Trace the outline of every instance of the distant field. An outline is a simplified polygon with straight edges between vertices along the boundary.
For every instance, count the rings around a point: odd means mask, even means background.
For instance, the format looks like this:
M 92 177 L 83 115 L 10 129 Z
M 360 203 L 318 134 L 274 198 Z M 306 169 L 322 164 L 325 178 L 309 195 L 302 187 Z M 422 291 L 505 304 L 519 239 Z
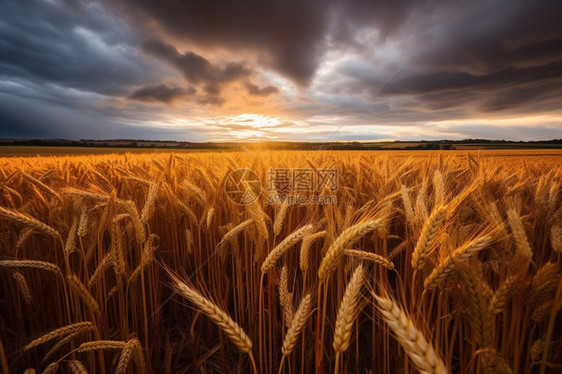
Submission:
M 179 153 L 194 152 L 194 150 L 186 149 L 159 149 L 141 148 L 137 149 L 133 148 L 105 147 L 65 147 L 33 146 L 0 146 L 0 157 L 4 156 L 8 157 L 13 156 L 32 156 L 41 155 L 45 156 L 54 155 L 78 155 L 124 153 L 149 153 L 172 152 Z
M 223 153 L 227 150 L 207 149 L 186 149 L 140 148 L 102 147 L 75 147 L 43 146 L 0 146 L 0 157 L 37 156 L 93 155 L 114 154 L 125 154 L 129 153 L 134 154 L 187 153 L 198 153 L 219 152 Z M 348 150 L 334 151 L 330 150 L 318 151 L 301 150 L 287 151 L 270 151 L 273 152 L 303 152 L 312 153 L 317 152 L 321 153 L 332 152 L 340 153 L 349 152 L 353 154 L 358 154 L 362 152 L 368 153 L 373 152 L 381 154 L 387 152 L 394 157 L 427 157 L 431 155 L 435 155 L 441 152 L 445 155 L 455 155 L 478 154 L 488 156 L 507 156 L 512 157 L 523 156 L 562 157 L 562 149 L 511 149 L 507 148 L 495 149 L 488 148 L 484 149 L 471 148 L 467 147 L 466 149 L 461 149 L 445 151 L 431 150 L 388 150 L 381 148 L 381 150 Z M 250 150 L 251 153 L 264 152 L 257 150 Z M 241 148 L 234 148 L 233 151 L 241 151 Z M 405 145 L 413 145 L 410 142 Z

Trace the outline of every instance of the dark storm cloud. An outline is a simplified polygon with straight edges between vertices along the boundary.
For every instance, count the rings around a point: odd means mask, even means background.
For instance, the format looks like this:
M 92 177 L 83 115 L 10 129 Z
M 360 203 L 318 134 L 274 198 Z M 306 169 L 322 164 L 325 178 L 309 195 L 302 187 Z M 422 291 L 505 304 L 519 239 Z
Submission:
M 140 121 L 124 121 L 118 116 L 113 118 L 96 116 L 69 108 L 19 99 L 12 96 L 0 93 L 0 133 L 3 138 L 25 139 L 30 138 L 55 139 L 148 139 L 161 140 L 180 140 L 205 141 L 215 134 L 217 130 L 210 128 L 201 128 L 196 131 L 189 131 L 184 128 L 162 128 L 151 126 Z M 148 113 L 144 113 L 145 118 Z
M 189 51 L 182 54 L 174 47 L 159 40 L 149 40 L 144 43 L 142 47 L 144 51 L 158 58 L 163 59 L 177 68 L 189 82 L 196 85 L 203 84 L 205 92 L 212 96 L 219 96 L 224 85 L 231 82 L 249 77 L 253 74 L 251 69 L 240 63 L 230 62 L 222 66 L 218 66 L 212 63 L 203 57 Z
M 380 73 L 375 72 L 376 62 L 370 69 L 360 64 L 348 64 L 340 68 L 339 73 L 352 80 L 344 80 L 342 84 L 327 89 L 333 92 L 370 92 L 381 98 L 394 95 L 407 95 L 420 104 L 419 111 L 462 108 L 471 109 L 476 113 L 509 112 L 516 114 L 558 110 L 559 106 L 553 98 L 562 96 L 562 32 L 559 21 L 562 17 L 562 3 L 556 0 L 524 1 L 498 1 L 467 1 L 445 2 L 435 8 L 436 2 L 419 2 L 410 8 L 410 15 L 399 28 L 400 59 L 394 62 L 393 66 Z M 388 79 L 395 70 L 400 70 L 396 77 Z
M 327 16 L 329 4 L 320 0 L 303 1 L 297 0 L 282 0 L 262 1 L 256 0 L 234 1 L 224 0 L 216 1 L 148 0 L 142 1 L 128 0 L 107 1 L 108 6 L 120 10 L 122 14 L 127 14 L 134 24 L 141 28 L 149 20 L 157 23 L 160 30 L 177 39 L 188 39 L 204 47 L 218 47 L 244 51 L 253 50 L 260 52 L 260 58 L 264 64 L 271 67 L 299 83 L 307 83 L 314 74 L 318 63 L 327 25 Z
M 383 39 L 395 33 L 412 12 L 412 8 L 425 2 L 412 0 L 384 1 L 352 0 L 273 0 L 269 1 L 257 0 L 222 0 L 210 2 L 201 1 L 163 0 L 114 0 L 106 2 L 108 7 L 126 15 L 131 22 L 141 29 L 146 25 L 156 23 L 158 30 L 152 28 L 145 30 L 148 36 L 158 31 L 174 40 L 188 40 L 204 48 L 213 47 L 227 48 L 231 51 L 244 51 L 257 52 L 260 63 L 273 69 L 302 86 L 307 85 L 313 78 L 327 48 L 335 44 L 340 45 L 354 44 L 354 35 L 358 28 L 369 27 L 376 28 Z
M 280 91 L 277 87 L 269 85 L 264 87 L 260 87 L 254 84 L 250 83 L 247 83 L 245 87 L 250 95 L 257 96 L 262 96 L 262 97 L 271 95 L 272 94 L 277 93 Z
M 20 0 L 0 2 L 1 21 L 0 26 L 0 76 L 17 77 L 40 83 L 53 83 L 67 87 L 109 95 L 122 95 L 128 91 L 127 86 L 140 83 L 143 76 L 152 75 L 138 56 L 138 52 L 131 46 L 136 42 L 123 22 L 108 19 L 102 4 L 90 1 L 52 2 L 43 1 Z
M 187 93 L 185 89 L 178 87 L 170 87 L 164 84 L 158 84 L 156 85 L 149 85 L 138 89 L 131 93 L 128 97 L 130 99 L 147 102 L 160 102 L 168 104 L 171 104 L 177 100 L 187 98 L 190 94 L 194 94 L 196 90 L 191 88 Z

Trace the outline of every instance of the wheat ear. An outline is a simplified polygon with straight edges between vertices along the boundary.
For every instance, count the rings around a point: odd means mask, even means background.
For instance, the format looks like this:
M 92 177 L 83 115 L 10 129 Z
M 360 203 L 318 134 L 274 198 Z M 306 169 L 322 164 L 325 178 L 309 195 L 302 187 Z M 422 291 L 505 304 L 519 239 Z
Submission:
M 342 255 L 346 249 L 358 241 L 365 235 L 380 225 L 380 219 L 374 219 L 368 221 L 362 222 L 354 225 L 343 231 L 339 237 L 331 244 L 326 254 L 322 260 L 318 272 L 318 276 L 321 281 L 324 281 L 336 268 Z
M 554 251 L 560 254 L 562 254 L 562 230 L 561 226 L 557 225 L 553 225 L 551 229 L 550 235 L 551 241 L 551 246 Z
M 86 286 L 80 281 L 76 275 L 72 274 L 73 275 L 67 275 L 67 280 L 70 287 L 79 298 L 89 307 L 91 311 L 95 312 L 99 312 L 99 306 L 97 302 L 93 296 L 88 290 Z
M 313 242 L 317 239 L 325 237 L 327 231 L 321 231 L 305 237 L 301 244 L 299 260 L 299 266 L 302 272 L 305 273 L 308 271 L 309 263 L 310 249 Z
M 302 300 L 297 310 L 294 315 L 293 319 L 287 332 L 284 339 L 282 347 L 282 352 L 283 356 L 287 356 L 291 354 L 295 347 L 300 333 L 304 327 L 309 316 L 312 306 L 312 298 L 311 294 L 307 294 Z
M 266 258 L 262 264 L 261 269 L 262 273 L 265 273 L 271 269 L 275 264 L 278 259 L 290 248 L 313 230 L 314 226 L 309 224 L 302 227 L 296 230 L 288 236 L 271 251 Z
M 490 301 L 490 311 L 495 314 L 501 313 L 505 309 L 511 298 L 519 282 L 519 275 L 510 275 L 506 279 L 494 293 Z
M 466 265 L 457 268 L 464 283 L 462 288 L 468 307 L 468 316 L 472 329 L 476 341 L 481 348 L 487 348 L 491 346 L 492 342 L 492 323 L 491 314 L 489 310 L 489 302 L 486 289 L 487 287 L 479 276 Z
M 275 218 L 273 227 L 274 235 L 279 236 L 282 230 L 285 218 L 288 211 L 289 205 L 287 199 L 281 206 Z
M 27 240 L 34 232 L 33 228 L 31 228 L 27 227 L 22 230 L 14 247 L 15 250 L 21 249 Z
M 219 243 L 219 248 L 220 248 L 225 245 L 225 243 L 229 242 L 230 240 L 241 232 L 249 225 L 253 222 L 253 219 L 248 219 L 233 228 L 224 235 Z
M 373 295 L 376 301 L 378 310 L 381 312 L 383 318 L 393 332 L 397 340 L 410 358 L 420 373 L 433 373 L 446 374 L 447 370 L 445 364 L 436 352 L 433 346 L 416 327 L 413 322 L 402 310 L 396 303 L 389 298 Z
M 554 294 L 558 285 L 560 276 L 559 273 L 560 266 L 558 263 L 548 262 L 541 267 L 533 277 L 528 289 L 528 296 L 526 300 L 526 303 L 533 306 L 536 306 L 542 303 Z
M 85 191 L 73 188 L 68 187 L 63 189 L 63 193 L 69 195 L 83 198 L 90 199 L 102 202 L 106 202 L 110 201 L 108 196 L 95 193 L 87 191 Z
M 143 223 L 140 216 L 138 211 L 134 202 L 130 200 L 121 203 L 131 218 L 135 232 L 135 239 L 138 244 L 143 244 L 146 239 L 146 235 Z
M 433 210 L 430 216 L 426 220 L 414 250 L 411 263 L 414 270 L 419 270 L 424 266 L 428 256 L 431 255 L 432 245 L 442 224 L 446 217 L 447 213 L 447 206 L 441 205 Z
M 364 260 L 365 260 L 379 264 L 389 269 L 394 269 L 394 265 L 391 261 L 384 257 L 370 252 L 358 250 L 351 249 L 347 249 L 345 252 L 346 255 Z
M 83 343 L 77 348 L 77 353 L 86 352 L 95 350 L 116 349 L 122 349 L 126 346 L 126 342 L 121 341 L 105 340 L 100 340 L 96 341 L 92 341 Z
M 250 339 L 240 326 L 225 312 L 198 292 L 183 282 L 176 276 L 170 273 L 170 276 L 174 283 L 174 287 L 180 295 L 191 301 L 194 304 L 217 325 L 242 352 L 247 353 L 251 353 L 252 343 Z
M 117 365 L 116 369 L 115 374 L 122 374 L 126 373 L 128 365 L 135 350 L 135 344 L 139 344 L 137 339 L 133 338 L 127 342 L 121 352 Z
M 52 347 L 45 355 L 43 359 L 43 362 L 47 361 L 61 348 L 66 344 L 75 338 L 82 334 L 81 330 L 73 333 L 68 335 L 61 339 L 54 345 Z
M 77 236 L 81 238 L 85 236 L 88 230 L 89 218 L 89 212 L 85 205 L 84 205 L 81 210 L 80 218 L 79 219 L 79 223 L 77 231 Z
M 45 184 L 39 180 L 30 175 L 26 173 L 23 173 L 24 178 L 25 178 L 39 188 L 48 193 L 54 196 L 58 199 L 60 200 L 60 198 L 59 194 L 50 187 Z
M 348 349 L 353 328 L 353 325 L 360 310 L 359 304 L 359 297 L 364 278 L 364 272 L 362 267 L 360 264 L 355 270 L 346 288 L 345 292 L 338 310 L 335 327 L 333 346 L 334 350 L 340 354 L 344 352 Z
M 27 305 L 31 305 L 33 301 L 33 298 L 25 278 L 22 274 L 18 272 L 14 272 L 12 276 L 16 282 L 24 300 L 24 301 Z
M 92 331 L 95 329 L 92 322 L 87 321 L 85 322 L 81 322 L 61 327 L 50 332 L 36 339 L 35 339 L 25 346 L 23 350 L 27 351 L 40 345 L 55 339 L 78 332 L 87 332 Z
M 59 367 L 59 363 L 58 362 L 54 362 L 50 364 L 43 370 L 42 374 L 54 374 L 58 372 Z
M 281 271 L 279 290 L 280 302 L 283 312 L 284 319 L 287 326 L 290 326 L 294 315 L 293 294 L 289 292 L 289 286 L 288 265 L 284 265 Z
M 146 200 L 141 213 L 141 223 L 146 224 L 150 218 L 154 210 L 154 203 L 158 193 L 158 184 L 151 183 Z
M 76 239 L 79 222 L 79 216 L 75 216 L 73 219 L 68 235 L 67 239 L 65 244 L 64 251 L 66 255 L 70 255 L 72 253 L 76 250 Z
M 88 374 L 88 372 L 83 363 L 77 360 L 72 360 L 68 362 L 68 368 L 70 369 L 73 374 Z
M 466 262 L 469 258 L 488 246 L 493 242 L 493 238 L 490 236 L 483 236 L 467 243 L 456 249 L 437 267 L 436 267 L 424 281 L 424 288 L 427 290 L 432 290 L 441 285 L 445 284 L 448 278 L 453 274 L 457 264 Z
M 99 263 L 94 272 L 90 278 L 87 284 L 88 288 L 92 288 L 94 284 L 98 282 L 102 277 L 104 272 L 113 264 L 112 256 L 112 252 L 108 252 Z
M 22 224 L 35 230 L 49 235 L 54 237 L 59 238 L 60 236 L 59 232 L 50 226 L 28 215 L 15 211 L 0 207 L 0 218 L 13 221 Z
M 44 270 L 49 271 L 57 275 L 62 276 L 62 273 L 59 267 L 55 264 L 49 262 L 34 260 L 0 260 L 0 267 L 15 268 L 31 268 Z
M 135 282 L 140 275 L 144 270 L 147 267 L 153 262 L 154 258 L 154 253 L 157 248 L 154 244 L 154 242 L 157 237 L 155 234 L 151 234 L 148 240 L 144 244 L 144 248 L 141 257 L 140 263 L 133 271 L 129 277 L 127 281 L 128 284 Z
M 515 267 L 514 271 L 521 270 L 521 266 L 528 262 L 532 259 L 533 253 L 528 241 L 523 224 L 519 215 L 514 208 L 509 208 L 507 213 L 508 220 L 511 228 L 512 234 L 516 244 L 516 257 L 514 260 Z

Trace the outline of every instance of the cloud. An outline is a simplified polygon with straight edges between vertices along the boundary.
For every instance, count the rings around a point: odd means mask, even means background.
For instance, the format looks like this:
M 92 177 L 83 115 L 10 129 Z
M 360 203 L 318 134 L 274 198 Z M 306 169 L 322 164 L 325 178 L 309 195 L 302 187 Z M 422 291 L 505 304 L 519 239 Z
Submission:
M 3 57 L 0 63 L 0 74 L 12 77 L 18 77 L 38 83 L 55 83 L 67 87 L 114 96 L 118 96 L 126 93 L 129 85 L 138 84 L 154 74 L 140 58 L 138 51 L 134 48 L 135 38 L 128 30 L 128 26 L 121 22 L 113 22 L 107 18 L 104 8 L 100 3 L 91 1 L 74 1 L 70 7 L 54 2 L 22 0 L 2 2 L 0 6 L 2 17 L 0 24 L 0 53 Z
M 261 96 L 263 97 L 271 95 L 279 92 L 279 90 L 277 87 L 269 85 L 264 87 L 260 87 L 256 85 L 251 83 L 247 83 L 245 87 L 250 95 L 257 96 Z
M 130 99 L 147 102 L 159 102 L 168 104 L 172 104 L 176 101 L 188 97 L 197 91 L 193 88 L 187 91 L 185 89 L 177 87 L 170 87 L 165 84 L 158 84 L 156 85 L 150 85 L 142 87 L 132 92 L 128 97 Z
M 158 133 L 147 129 L 195 122 L 200 111 L 184 88 L 215 116 L 249 113 L 277 116 L 289 122 L 310 124 L 306 130 L 322 137 L 344 123 L 341 133 L 346 138 L 370 136 L 446 136 L 450 134 L 474 136 L 478 130 L 493 137 L 508 127 L 494 127 L 494 118 L 535 118 L 537 114 L 559 115 L 562 86 L 562 3 L 558 0 L 403 0 L 393 1 L 338 0 L 243 0 L 207 2 L 175 0 L 84 0 L 52 1 L 24 0 L 0 2 L 0 94 L 19 108 L 30 108 L 19 113 L 9 109 L 11 127 L 2 126 L 0 136 L 25 129 L 31 134 L 48 135 L 49 126 L 21 122 L 53 117 L 68 124 L 47 121 L 54 134 L 91 134 L 97 120 L 119 133 L 114 127 L 121 123 L 124 130 L 139 129 L 138 137 Z M 476 120 L 461 133 L 451 130 L 459 120 Z M 537 122 L 537 134 L 550 134 L 556 127 Z M 209 133 L 201 126 L 184 136 Z M 332 122 L 317 121 L 319 117 L 332 118 Z M 295 137 L 290 131 L 282 136 Z
M 176 48 L 171 45 L 155 39 L 144 42 L 142 47 L 145 52 L 158 58 L 161 58 L 176 67 L 191 84 L 198 85 L 203 85 L 203 89 L 210 96 L 203 101 L 210 103 L 219 103 L 224 101 L 219 97 L 224 86 L 235 81 L 246 79 L 253 75 L 253 71 L 242 63 L 233 62 L 229 62 L 221 66 L 212 63 L 203 57 L 190 51 L 181 54 Z

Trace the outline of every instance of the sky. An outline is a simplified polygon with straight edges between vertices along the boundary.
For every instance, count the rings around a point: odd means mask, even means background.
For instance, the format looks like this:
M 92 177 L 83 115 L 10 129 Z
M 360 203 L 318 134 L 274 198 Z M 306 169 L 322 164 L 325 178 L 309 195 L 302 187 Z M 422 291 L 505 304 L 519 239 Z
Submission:
M 0 5 L 0 138 L 83 139 L 140 139 L 194 141 L 288 140 L 301 141 L 352 141 L 457 139 L 476 138 L 518 140 L 544 140 L 562 137 L 562 0 L 237 0 L 233 1 L 163 0 L 1 0 Z

